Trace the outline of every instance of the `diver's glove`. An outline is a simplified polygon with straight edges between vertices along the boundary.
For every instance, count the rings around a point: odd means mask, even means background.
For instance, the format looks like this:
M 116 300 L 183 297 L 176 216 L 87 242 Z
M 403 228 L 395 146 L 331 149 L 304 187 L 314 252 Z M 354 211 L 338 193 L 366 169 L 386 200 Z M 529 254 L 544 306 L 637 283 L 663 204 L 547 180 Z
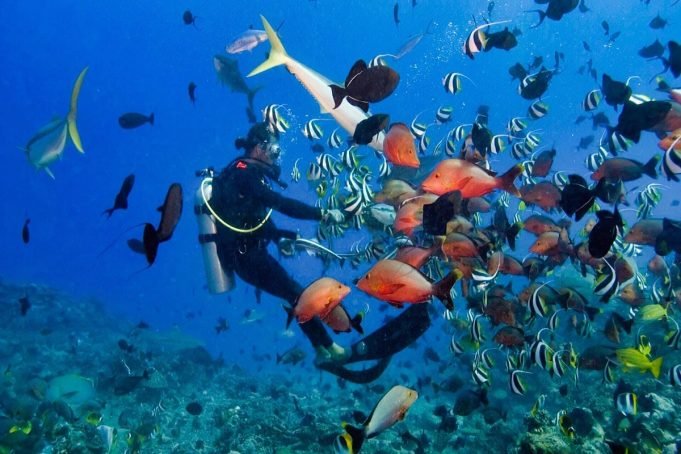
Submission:
M 341 210 L 337 209 L 331 209 L 327 210 L 322 208 L 322 219 L 324 222 L 328 222 L 336 224 L 342 224 L 345 220 L 345 216 Z

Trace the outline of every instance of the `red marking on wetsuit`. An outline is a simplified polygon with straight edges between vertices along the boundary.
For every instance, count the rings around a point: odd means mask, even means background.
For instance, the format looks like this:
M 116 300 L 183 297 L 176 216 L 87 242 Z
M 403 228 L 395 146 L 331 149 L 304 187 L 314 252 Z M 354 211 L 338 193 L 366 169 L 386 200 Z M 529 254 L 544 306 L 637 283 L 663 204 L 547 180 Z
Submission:
M 236 168 L 239 169 L 245 169 L 247 168 L 247 164 L 241 161 L 237 163 Z

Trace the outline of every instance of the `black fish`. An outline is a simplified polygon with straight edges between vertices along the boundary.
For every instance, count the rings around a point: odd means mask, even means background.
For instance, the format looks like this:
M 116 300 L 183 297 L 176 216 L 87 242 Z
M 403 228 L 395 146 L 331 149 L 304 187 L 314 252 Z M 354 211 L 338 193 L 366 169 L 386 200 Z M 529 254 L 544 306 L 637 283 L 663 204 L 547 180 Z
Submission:
M 644 58 L 657 58 L 662 56 L 664 52 L 664 46 L 657 38 L 652 44 L 645 46 L 639 50 L 638 55 Z
M 142 381 L 149 379 L 149 373 L 146 369 L 143 374 L 139 376 L 131 375 L 124 375 L 115 377 L 114 382 L 114 388 L 113 390 L 115 395 L 122 395 L 127 394 L 134 390 Z
M 521 223 L 510 224 L 504 208 L 502 207 L 497 207 L 494 214 L 492 222 L 493 227 L 499 234 L 503 234 L 511 250 L 515 250 L 516 238 L 522 227 Z
M 127 242 L 128 247 L 134 252 L 141 254 L 145 254 L 145 247 L 142 241 L 141 241 L 137 239 L 128 239 Z
M 323 153 L 325 150 L 324 146 L 318 143 L 311 145 L 311 150 L 316 153 Z
M 543 62 L 543 57 L 541 56 L 535 56 L 529 66 L 529 70 L 532 70 L 540 67 Z
M 461 213 L 461 192 L 457 190 L 445 194 L 439 197 L 436 201 L 431 204 L 427 204 L 423 206 L 423 228 L 425 233 L 433 235 L 446 235 L 446 224 L 457 214 Z
M 493 135 L 491 131 L 481 123 L 476 121 L 473 126 L 471 133 L 471 138 L 475 149 L 479 151 L 485 157 L 490 151 Z
M 134 184 L 135 178 L 134 174 L 130 174 L 125 178 L 119 191 L 115 198 L 114 206 L 110 209 L 104 210 L 102 214 L 106 213 L 110 218 L 114 210 L 121 209 L 128 209 L 128 201 L 127 199 L 131 191 Z
M 183 205 L 182 192 L 182 186 L 178 183 L 172 183 L 168 189 L 164 203 L 158 210 L 161 212 L 161 219 L 157 230 L 159 243 L 167 241 L 170 239 L 179 220 L 182 212 Z
M 650 101 L 639 104 L 629 102 L 625 103 L 624 107 L 618 119 L 618 123 L 614 129 L 626 138 L 638 143 L 640 139 L 641 131 L 652 128 L 663 120 L 672 107 L 672 103 L 665 101 Z
M 579 5 L 579 0 L 560 0 L 538 1 L 535 0 L 535 3 L 544 4 L 548 4 L 546 11 L 536 10 L 526 11 L 529 12 L 537 12 L 540 19 L 538 23 L 532 27 L 537 27 L 547 18 L 558 21 L 566 14 L 574 10 Z
M 194 16 L 190 10 L 186 10 L 183 14 L 183 21 L 185 25 L 192 25 L 196 26 L 195 22 L 198 16 Z
M 203 408 L 201 404 L 197 402 L 193 401 L 193 402 L 188 403 L 185 408 L 188 413 L 194 416 L 197 416 L 201 414 L 203 410 Z
M 520 94 L 524 99 L 531 100 L 539 98 L 545 93 L 548 88 L 549 83 L 553 75 L 553 71 L 547 69 L 543 67 L 537 74 L 525 77 L 521 83 L 520 90 Z
M 611 34 L 609 39 L 607 45 L 612 45 L 615 41 L 621 34 L 621 33 L 622 32 L 618 31 L 612 34 Z
M 123 351 L 127 353 L 132 353 L 135 349 L 133 345 L 129 343 L 124 339 L 119 339 L 119 340 L 117 344 L 119 348 Z
M 575 215 L 575 220 L 578 221 L 587 213 L 593 204 L 597 195 L 600 193 L 605 182 L 604 178 L 600 179 L 593 189 L 590 189 L 586 181 L 581 175 L 572 174 L 568 176 L 568 184 L 566 184 L 561 192 L 561 198 L 559 205 L 568 216 Z
M 609 35 L 610 29 L 609 25 L 607 21 L 603 20 L 601 23 L 602 28 L 604 29 L 605 35 Z
M 617 105 L 626 103 L 625 102 L 629 99 L 632 94 L 631 88 L 625 83 L 614 80 L 607 74 L 602 74 L 602 93 L 607 104 L 613 106 L 617 111 Z
M 138 113 L 126 113 L 119 117 L 118 121 L 120 126 L 125 129 L 133 129 L 141 126 L 147 123 L 154 125 L 154 113 L 152 113 L 148 116 Z
M 581 13 L 585 13 L 590 11 L 590 10 L 587 5 L 586 5 L 584 0 L 581 0 L 579 4 L 579 10 Z
M 681 45 L 674 41 L 668 41 L 669 56 L 667 59 L 663 59 L 665 66 L 665 70 L 670 69 L 675 78 L 681 76 Z
M 662 233 L 657 236 L 655 247 L 655 253 L 661 256 L 665 256 L 673 251 L 681 255 L 681 222 L 672 220 L 664 217 L 663 222 L 663 228 Z
M 607 116 L 604 112 L 600 112 L 592 116 L 592 129 L 596 129 L 600 127 L 605 127 L 610 126 L 610 122 L 608 117 Z
M 362 121 L 357 125 L 353 135 L 353 142 L 360 145 L 366 145 L 370 143 L 377 134 L 386 128 L 389 123 L 390 119 L 389 115 L 385 114 L 375 114 Z
M 458 396 L 453 409 L 453 413 L 460 416 L 468 416 L 475 410 L 480 407 L 480 404 L 488 405 L 487 391 L 484 387 L 478 391 L 474 391 L 469 389 L 461 392 Z
M 590 52 L 591 52 L 591 49 L 588 43 L 584 41 L 582 43 L 585 50 L 585 51 Z
M 157 255 L 159 242 L 158 237 L 156 230 L 152 224 L 146 223 L 144 228 L 142 244 L 143 244 L 143 248 L 149 267 L 153 264 Z
M 217 323 L 215 327 L 216 334 L 220 334 L 220 333 L 228 330 L 229 329 L 229 325 L 226 319 L 222 317 L 218 317 Z
M 527 71 L 523 66 L 523 65 L 519 63 L 515 63 L 514 65 L 509 68 L 508 72 L 511 76 L 511 80 L 517 80 L 515 79 L 521 80 L 527 75 Z
M 588 250 L 591 256 L 595 258 L 602 258 L 608 253 L 617 236 L 618 229 L 623 229 L 624 224 L 616 205 L 614 212 L 603 210 L 598 211 L 596 214 L 599 220 L 589 234 Z
M 578 147 L 578 149 L 587 149 L 594 139 L 594 135 L 590 135 L 581 138 Z
M 29 228 L 30 218 L 26 218 L 22 228 L 22 240 L 24 244 L 28 244 L 30 240 L 30 233 Z
M 499 32 L 489 33 L 487 35 L 487 40 L 484 47 L 484 51 L 488 51 L 493 48 L 509 50 L 517 46 L 517 40 L 514 34 L 506 27 L 505 29 Z
M 664 28 L 667 24 L 667 20 L 663 19 L 658 12 L 657 16 L 652 19 L 649 23 L 649 27 L 653 29 L 659 29 Z
M 383 100 L 393 93 L 399 82 L 400 78 L 399 74 L 392 69 L 386 66 L 376 66 L 369 68 L 363 60 L 358 60 L 352 67 L 345 81 L 345 88 L 334 84 L 330 85 L 334 101 L 334 109 L 338 108 L 342 102 L 346 98 L 349 103 L 367 112 L 369 107 L 369 103 L 379 102 Z
M 195 95 L 195 91 L 197 87 L 197 85 L 192 81 L 191 81 L 188 86 L 188 93 L 190 100 L 193 103 L 191 104 L 195 104 L 195 99 L 196 101 Z
M 394 23 L 398 26 L 400 21 L 399 18 L 399 4 L 400 3 L 396 2 L 393 9 L 393 15 Z
M 31 304 L 27 295 L 25 295 L 19 299 L 19 307 L 21 316 L 26 316 L 27 312 L 31 308 Z

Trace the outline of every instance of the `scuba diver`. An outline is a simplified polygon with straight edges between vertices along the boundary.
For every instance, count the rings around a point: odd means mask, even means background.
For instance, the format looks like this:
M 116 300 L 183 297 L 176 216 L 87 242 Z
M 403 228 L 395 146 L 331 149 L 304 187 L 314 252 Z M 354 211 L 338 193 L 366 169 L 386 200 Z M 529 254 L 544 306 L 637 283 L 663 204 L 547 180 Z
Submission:
M 208 281 L 208 288 L 213 294 L 228 291 L 234 286 L 233 274 L 260 290 L 287 301 L 291 308 L 295 306 L 303 289 L 269 253 L 267 247 L 271 241 L 296 241 L 296 232 L 278 229 L 270 218 L 273 209 L 292 218 L 342 224 L 346 220 L 343 211 L 336 209 L 321 209 L 281 195 L 272 189 L 273 183 L 285 189 L 286 184 L 279 180 L 281 150 L 277 134 L 266 122 L 253 125 L 245 138 L 238 138 L 235 142 L 236 148 L 244 150 L 244 154 L 234 160 L 218 175 L 212 178 L 212 169 L 196 174 L 205 177 L 197 192 L 196 213 L 200 229 L 199 241 L 202 246 Z M 298 325 L 316 350 L 315 365 L 342 378 L 359 383 L 369 382 L 377 378 L 386 368 L 393 354 L 405 348 L 420 336 L 430 324 L 426 304 L 417 304 L 404 311 L 381 328 L 348 348 L 344 348 L 332 340 L 319 317 Z M 365 360 L 378 360 L 374 366 L 357 371 L 347 369 L 344 365 Z

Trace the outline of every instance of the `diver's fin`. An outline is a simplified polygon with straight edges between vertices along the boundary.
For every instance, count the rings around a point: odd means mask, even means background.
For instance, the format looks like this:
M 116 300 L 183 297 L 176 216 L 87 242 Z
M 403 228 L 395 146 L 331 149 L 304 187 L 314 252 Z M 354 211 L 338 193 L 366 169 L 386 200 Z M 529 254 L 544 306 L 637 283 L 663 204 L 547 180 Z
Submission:
M 71 96 L 69 112 L 67 116 L 67 121 L 69 134 L 74 145 L 79 152 L 84 153 L 79 133 L 77 129 L 76 121 L 77 113 L 77 103 L 83 80 L 88 68 L 86 66 L 79 75 L 74 85 Z
M 428 313 L 428 303 L 412 305 L 382 327 L 352 345 L 352 352 L 345 364 L 368 360 L 380 359 L 391 356 L 409 346 L 425 332 L 431 323 Z
M 275 30 L 271 26 L 265 17 L 260 15 L 262 22 L 270 43 L 271 47 L 268 58 L 262 63 L 250 72 L 247 76 L 248 77 L 258 74 L 272 68 L 286 63 L 287 59 L 289 58 Z
M 335 375 L 341 378 L 354 383 L 363 384 L 369 383 L 380 377 L 390 363 L 391 357 L 384 357 L 373 366 L 360 370 L 352 370 L 332 362 L 326 362 L 318 365 L 319 368 Z

